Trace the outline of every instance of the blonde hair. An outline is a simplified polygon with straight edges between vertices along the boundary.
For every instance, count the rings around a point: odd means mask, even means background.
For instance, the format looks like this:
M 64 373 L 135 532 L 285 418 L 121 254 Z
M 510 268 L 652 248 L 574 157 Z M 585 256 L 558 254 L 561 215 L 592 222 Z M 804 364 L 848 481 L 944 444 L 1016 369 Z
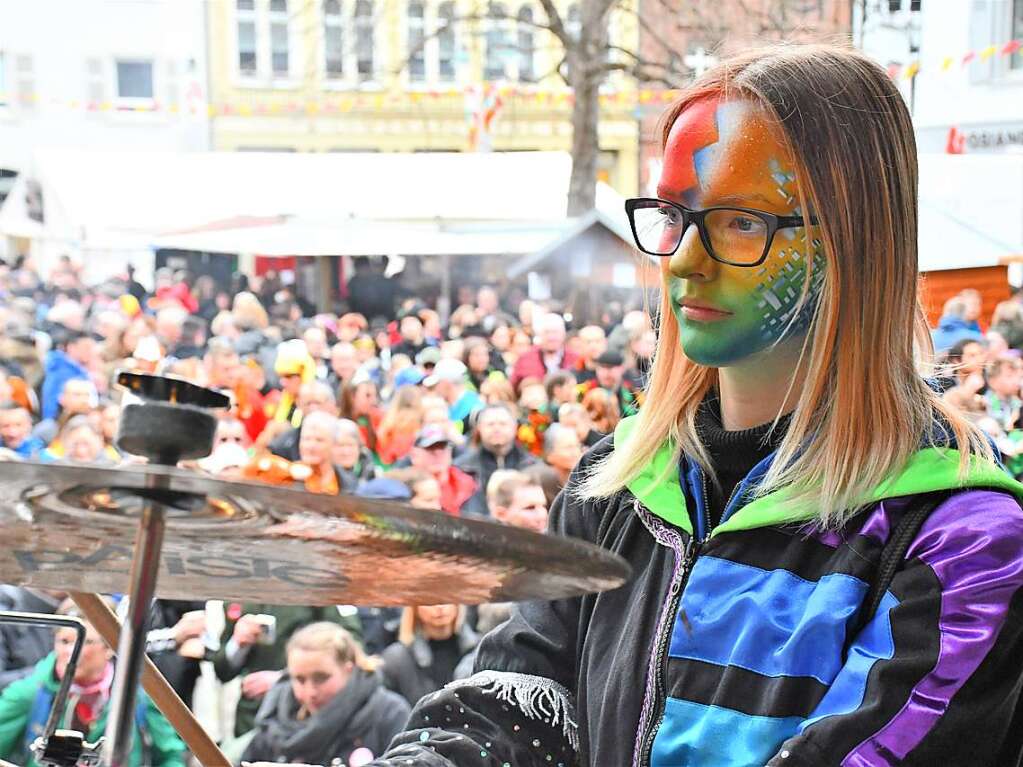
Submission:
M 402 645 L 410 646 L 414 641 L 417 634 L 420 633 L 420 625 L 415 606 L 404 607 L 401 617 L 397 639 Z M 464 606 L 459 606 L 452 626 L 453 634 L 457 634 L 461 628 L 465 620 L 466 610 Z
M 338 624 L 323 621 L 310 624 L 293 633 L 286 646 L 286 654 L 290 655 L 291 651 L 298 650 L 310 652 L 325 652 L 333 654 L 339 666 L 350 662 L 363 671 L 374 672 L 380 665 L 380 659 L 374 656 L 368 656 L 350 633 Z
M 242 291 L 235 296 L 232 306 L 232 313 L 236 327 L 243 331 L 258 329 L 266 329 L 269 324 L 269 318 L 265 309 L 256 296 L 252 293 Z
M 772 466 L 755 492 L 758 497 L 787 486 L 793 507 L 813 510 L 820 526 L 837 527 L 857 511 L 870 490 L 901 468 L 938 426 L 961 447 L 960 476 L 965 478 L 971 452 L 991 459 L 991 449 L 981 431 L 940 399 L 918 372 L 917 355 L 934 356 L 931 340 L 917 294 L 917 161 L 912 123 L 903 99 L 883 69 L 865 56 L 848 48 L 825 45 L 776 46 L 728 59 L 698 79 L 668 111 L 663 122 L 662 147 L 675 120 L 691 103 L 714 94 L 755 102 L 776 126 L 794 161 L 801 209 L 816 212 L 825 265 L 821 290 L 799 358 L 806 375 L 801 394 Z M 644 401 L 627 450 L 616 450 L 593 468 L 577 492 L 584 498 L 610 497 L 636 477 L 666 440 L 673 446 L 676 462 L 683 451 L 714 475 L 695 428 L 696 409 L 717 382 L 717 369 L 700 365 L 684 357 L 667 290 L 661 291 L 661 329 Z M 813 270 L 808 267 L 800 304 L 807 304 Z

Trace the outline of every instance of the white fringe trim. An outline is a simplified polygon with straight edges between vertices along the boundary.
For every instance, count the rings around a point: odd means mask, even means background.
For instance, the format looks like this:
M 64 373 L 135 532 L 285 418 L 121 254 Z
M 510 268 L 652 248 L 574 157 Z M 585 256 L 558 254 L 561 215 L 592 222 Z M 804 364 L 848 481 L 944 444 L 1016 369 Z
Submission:
M 553 726 L 562 725 L 562 731 L 574 751 L 578 751 L 578 726 L 574 719 L 575 713 L 569 690 L 549 678 L 509 672 L 482 671 L 466 679 L 457 680 L 446 685 L 447 689 L 469 686 L 478 688 L 484 693 L 496 695 L 497 699 L 512 704 L 531 720 L 538 719 Z

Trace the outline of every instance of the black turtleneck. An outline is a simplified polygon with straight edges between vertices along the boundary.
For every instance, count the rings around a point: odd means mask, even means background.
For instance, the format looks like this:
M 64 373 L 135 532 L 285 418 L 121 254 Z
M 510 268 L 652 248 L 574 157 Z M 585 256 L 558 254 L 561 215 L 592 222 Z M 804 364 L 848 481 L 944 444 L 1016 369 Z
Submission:
M 773 421 L 746 430 L 730 431 L 723 427 L 720 414 L 720 403 L 716 396 L 711 395 L 702 404 L 698 411 L 696 419 L 697 432 L 708 453 L 720 485 L 720 489 L 708 480 L 707 489 L 709 505 L 708 511 L 711 529 L 719 523 L 726 505 L 736 487 L 752 468 L 776 449 L 785 435 L 790 419 L 789 415 L 784 416 L 772 432 Z

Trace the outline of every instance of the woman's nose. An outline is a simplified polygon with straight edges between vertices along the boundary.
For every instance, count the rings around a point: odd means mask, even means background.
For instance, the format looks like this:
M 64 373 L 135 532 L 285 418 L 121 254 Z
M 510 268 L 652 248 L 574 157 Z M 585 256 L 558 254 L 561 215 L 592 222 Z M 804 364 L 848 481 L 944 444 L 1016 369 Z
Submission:
M 699 235 L 698 227 L 694 224 L 690 224 L 683 234 L 682 240 L 678 248 L 669 260 L 668 269 L 673 276 L 682 279 L 701 281 L 707 281 L 713 279 L 717 274 L 718 264 L 709 255 Z

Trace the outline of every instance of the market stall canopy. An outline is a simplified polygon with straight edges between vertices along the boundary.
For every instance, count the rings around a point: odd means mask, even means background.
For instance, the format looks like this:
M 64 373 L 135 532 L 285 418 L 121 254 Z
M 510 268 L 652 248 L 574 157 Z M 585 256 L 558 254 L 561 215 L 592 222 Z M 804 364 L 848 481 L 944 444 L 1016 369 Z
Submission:
M 192 153 L 83 151 L 46 148 L 36 153 L 11 195 L 24 198 L 31 182 L 39 185 L 43 202 L 45 236 L 87 243 L 117 233 L 150 239 L 238 217 L 294 217 L 338 224 L 354 218 L 415 222 L 492 220 L 563 220 L 566 207 L 571 161 L 567 153 L 328 153 L 308 154 L 229 152 Z M 0 211 L 0 234 L 26 230 L 25 210 L 6 203 Z

